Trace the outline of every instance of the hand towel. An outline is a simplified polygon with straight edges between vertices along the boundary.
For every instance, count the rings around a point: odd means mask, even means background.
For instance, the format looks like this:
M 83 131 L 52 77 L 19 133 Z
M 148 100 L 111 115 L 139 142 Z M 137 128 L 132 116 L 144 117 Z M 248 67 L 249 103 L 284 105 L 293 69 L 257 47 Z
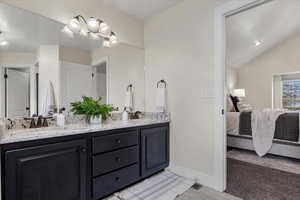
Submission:
M 127 92 L 126 90 L 125 99 L 125 107 L 129 108 L 130 110 L 134 110 L 133 94 L 132 90 L 128 90 Z
M 166 88 L 157 88 L 156 101 L 156 110 L 159 112 L 166 112 L 167 110 L 167 92 Z
M 50 80 L 48 86 L 47 91 L 43 99 L 41 113 L 42 116 L 48 116 L 52 113 L 53 115 L 53 113 L 57 107 L 56 106 L 55 95 L 54 88 L 51 82 Z
M 267 154 L 271 148 L 273 143 L 274 135 L 275 135 L 276 121 L 279 116 L 284 113 L 284 111 L 276 110 L 269 110 L 257 111 L 257 110 L 252 112 L 252 118 L 251 122 L 252 130 L 253 142 L 254 148 L 257 154 L 261 157 Z

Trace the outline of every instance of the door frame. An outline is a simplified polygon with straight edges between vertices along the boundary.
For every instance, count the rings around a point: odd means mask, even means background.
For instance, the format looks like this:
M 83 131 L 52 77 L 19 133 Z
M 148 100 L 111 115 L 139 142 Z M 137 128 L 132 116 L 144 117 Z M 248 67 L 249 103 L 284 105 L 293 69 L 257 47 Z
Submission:
M 34 65 L 30 64 L 1 64 L 0 67 L 0 103 L 1 101 L 0 110 L 0 118 L 5 118 L 7 112 L 6 103 L 7 105 L 6 92 L 7 94 L 6 87 L 6 80 L 4 77 L 6 70 L 4 69 L 15 68 L 30 68 L 30 70 L 32 70 L 34 69 Z M 31 91 L 30 85 L 29 90 L 29 105 L 30 109 L 29 113 L 31 113 L 32 108 L 31 107 L 31 99 L 30 95 L 31 95 L 30 89 Z M 29 81 L 31 81 L 30 78 L 29 76 Z
M 104 62 L 106 63 L 106 102 L 107 104 L 111 104 L 110 99 L 110 92 L 109 92 L 111 87 L 110 76 L 111 78 L 110 71 L 110 63 L 109 56 L 105 56 L 92 63 L 92 65 L 93 67 Z
M 225 115 L 226 111 L 226 93 L 225 89 L 226 85 L 226 27 L 225 21 L 226 17 L 236 14 L 243 11 L 260 5 L 268 2 L 273 0 L 233 0 L 220 6 L 215 9 L 215 24 L 214 47 L 214 51 L 215 69 L 215 86 L 216 98 L 215 102 L 216 108 L 215 117 L 216 115 L 215 124 L 216 129 L 215 140 L 215 172 L 215 179 L 216 189 L 220 191 L 225 191 L 227 183 L 227 161 L 226 157 L 227 149 L 226 124 L 226 119 Z

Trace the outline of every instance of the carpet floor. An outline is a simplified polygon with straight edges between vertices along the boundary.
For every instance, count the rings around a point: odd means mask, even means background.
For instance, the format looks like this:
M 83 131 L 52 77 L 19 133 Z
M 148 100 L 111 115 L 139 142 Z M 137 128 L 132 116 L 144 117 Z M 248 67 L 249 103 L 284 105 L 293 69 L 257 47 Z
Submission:
M 300 199 L 300 175 L 275 169 L 270 168 L 257 165 L 250 163 L 228 158 L 227 177 L 228 177 L 227 184 L 227 188 L 226 192 L 233 195 L 241 198 L 245 200 L 296 200 Z
M 300 174 L 300 160 L 279 156 L 272 155 L 268 154 L 267 155 L 263 157 L 259 157 L 254 151 L 250 151 L 238 149 L 234 149 L 227 152 L 227 158 L 229 158 L 246 162 L 261 166 L 275 169 L 292 173 L 296 174 Z

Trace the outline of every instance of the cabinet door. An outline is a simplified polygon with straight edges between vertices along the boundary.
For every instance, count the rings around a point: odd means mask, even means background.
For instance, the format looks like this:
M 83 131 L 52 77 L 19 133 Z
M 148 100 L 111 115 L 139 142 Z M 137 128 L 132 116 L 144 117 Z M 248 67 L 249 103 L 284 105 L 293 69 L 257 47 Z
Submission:
M 87 162 L 86 147 L 86 140 L 77 140 L 75 141 L 67 142 L 33 147 L 8 151 L 5 154 L 5 200 L 86 200 L 86 166 Z
M 166 127 L 162 127 L 143 129 L 141 130 L 142 158 L 142 176 L 144 177 L 149 176 L 169 166 L 169 129 L 167 125 Z

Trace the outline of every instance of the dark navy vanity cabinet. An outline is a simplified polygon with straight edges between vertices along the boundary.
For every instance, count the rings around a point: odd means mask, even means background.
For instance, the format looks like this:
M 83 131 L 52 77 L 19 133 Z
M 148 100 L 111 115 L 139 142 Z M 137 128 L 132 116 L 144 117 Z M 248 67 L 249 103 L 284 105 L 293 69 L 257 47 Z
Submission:
M 158 172 L 169 166 L 169 123 L 161 123 L 163 124 L 150 125 L 139 127 L 89 133 L 22 142 L 5 144 L 1 145 L 1 175 L 2 200 L 97 200 L 118 191 Z

